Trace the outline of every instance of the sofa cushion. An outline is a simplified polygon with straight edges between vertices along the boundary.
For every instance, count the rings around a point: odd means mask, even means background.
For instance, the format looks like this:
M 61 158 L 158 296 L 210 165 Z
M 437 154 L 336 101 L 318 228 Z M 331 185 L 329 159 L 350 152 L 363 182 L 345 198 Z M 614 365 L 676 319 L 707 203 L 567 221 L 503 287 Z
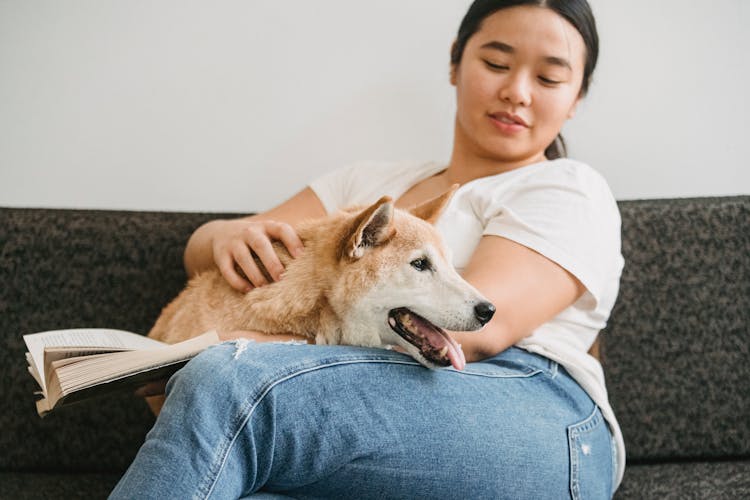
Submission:
M 611 402 L 622 428 L 629 460 L 672 458 L 750 456 L 750 196 L 736 197 L 620 202 L 623 224 L 623 251 L 625 262 L 620 292 L 608 326 L 602 336 L 603 363 Z
M 0 499 L 15 500 L 34 500 L 46 498 L 51 499 L 81 500 L 100 499 L 106 498 L 119 480 L 119 474 L 86 474 L 82 473 L 72 474 L 48 473 L 14 473 L 0 473 Z
M 642 465 L 632 465 L 627 468 L 623 482 L 615 495 L 615 500 L 662 500 L 715 499 L 733 499 L 750 498 L 750 461 L 720 461 L 718 462 L 669 463 Z

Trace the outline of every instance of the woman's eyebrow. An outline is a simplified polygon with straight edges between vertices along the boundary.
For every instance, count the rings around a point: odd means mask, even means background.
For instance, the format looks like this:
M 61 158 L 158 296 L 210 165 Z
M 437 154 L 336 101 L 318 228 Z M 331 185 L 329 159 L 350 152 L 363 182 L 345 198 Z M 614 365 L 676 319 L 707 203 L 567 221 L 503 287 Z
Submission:
M 572 67 L 570 63 L 567 59 L 560 57 L 552 56 L 548 56 L 543 59 L 548 64 L 553 65 L 560 66 L 567 69 L 572 71 Z
M 493 49 L 508 54 L 514 54 L 516 51 L 514 47 L 503 42 L 497 41 L 491 41 L 482 45 L 479 49 Z M 553 56 L 545 56 L 544 59 L 545 63 L 562 67 L 572 71 L 572 67 L 569 61 L 563 57 Z
M 483 49 L 488 48 L 498 50 L 505 53 L 512 54 L 515 52 L 515 48 L 505 43 L 498 41 L 491 41 L 486 43 L 479 48 Z

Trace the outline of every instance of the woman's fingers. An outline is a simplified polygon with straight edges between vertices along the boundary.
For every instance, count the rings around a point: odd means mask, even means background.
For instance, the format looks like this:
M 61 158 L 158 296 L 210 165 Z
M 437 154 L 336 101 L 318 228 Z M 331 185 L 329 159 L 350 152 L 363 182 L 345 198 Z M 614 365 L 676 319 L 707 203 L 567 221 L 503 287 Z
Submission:
M 249 247 L 258 257 L 274 281 L 278 281 L 280 279 L 284 269 L 269 237 L 271 235 L 264 231 L 260 231 L 260 228 L 248 232 L 247 243 Z M 262 283 L 255 286 L 261 286 L 267 284 L 264 278 Z M 252 265 L 256 269 L 258 268 L 253 261 Z M 255 285 L 255 280 L 248 276 Z M 245 267 L 240 263 L 244 271 Z M 256 271 L 260 274 L 260 270 Z
M 273 238 L 282 242 L 293 257 L 296 258 L 300 256 L 304 249 L 304 246 L 297 233 L 291 225 L 279 222 L 274 222 L 268 225 L 268 234 Z
M 304 251 L 303 243 L 292 226 L 288 224 L 274 221 L 255 221 L 238 225 L 233 221 L 220 237 L 215 238 L 213 251 L 216 264 L 225 280 L 234 288 L 240 291 L 247 292 L 253 288 L 268 284 L 268 280 L 253 256 L 258 258 L 272 280 L 279 281 L 284 271 L 284 267 L 273 245 L 273 241 L 281 241 L 294 259 Z
M 232 288 L 245 293 L 250 291 L 253 287 L 252 283 L 248 280 L 242 277 L 237 271 L 235 267 L 235 259 L 229 254 L 215 255 L 217 266 L 224 279 L 229 283 Z
M 244 274 L 247 279 L 256 287 L 263 286 L 269 283 L 257 265 L 251 254 L 251 250 L 248 243 L 238 242 L 237 243 L 232 253 L 232 256 L 234 261 Z

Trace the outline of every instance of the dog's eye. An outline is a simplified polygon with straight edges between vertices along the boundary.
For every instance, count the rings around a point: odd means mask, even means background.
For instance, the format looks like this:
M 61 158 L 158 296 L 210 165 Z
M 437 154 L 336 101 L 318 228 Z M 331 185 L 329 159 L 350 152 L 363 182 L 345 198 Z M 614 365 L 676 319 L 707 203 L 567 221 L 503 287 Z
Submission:
M 420 272 L 424 271 L 431 270 L 432 267 L 430 262 L 427 258 L 423 258 L 415 259 L 409 264 Z

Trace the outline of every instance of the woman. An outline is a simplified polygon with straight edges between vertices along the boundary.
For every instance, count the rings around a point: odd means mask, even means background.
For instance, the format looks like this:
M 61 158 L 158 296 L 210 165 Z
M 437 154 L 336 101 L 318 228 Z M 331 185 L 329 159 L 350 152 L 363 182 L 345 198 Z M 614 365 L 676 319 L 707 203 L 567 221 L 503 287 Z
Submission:
M 609 498 L 622 478 L 624 459 L 622 438 L 606 394 L 601 365 L 587 353 L 608 316 L 617 294 L 621 269 L 619 211 L 605 180 L 587 165 L 562 158 L 565 150 L 559 132 L 587 91 L 599 50 L 594 18 L 585 0 L 476 0 L 466 14 L 451 52 L 451 80 L 457 95 L 454 148 L 449 164 L 362 164 L 331 173 L 268 213 L 244 219 L 213 221 L 199 228 L 189 241 L 184 259 L 189 275 L 216 265 L 231 286 L 244 291 L 266 284 L 249 253 L 254 251 L 277 280 L 284 271 L 271 248 L 271 240 L 281 240 L 294 254 L 304 250 L 292 227 L 296 221 L 390 193 L 401 207 L 409 207 L 441 193 L 454 183 L 462 184 L 438 225 L 463 276 L 496 305 L 496 315 L 480 334 L 453 332 L 469 362 L 464 370 L 426 370 L 399 352 L 349 347 L 269 343 L 280 338 L 255 332 L 231 332 L 226 338 L 242 336 L 256 339 L 240 356 L 229 342 L 204 351 L 169 381 L 165 407 L 132 465 L 113 493 L 112 498 L 193 497 L 236 498 L 255 494 L 311 498 Z

